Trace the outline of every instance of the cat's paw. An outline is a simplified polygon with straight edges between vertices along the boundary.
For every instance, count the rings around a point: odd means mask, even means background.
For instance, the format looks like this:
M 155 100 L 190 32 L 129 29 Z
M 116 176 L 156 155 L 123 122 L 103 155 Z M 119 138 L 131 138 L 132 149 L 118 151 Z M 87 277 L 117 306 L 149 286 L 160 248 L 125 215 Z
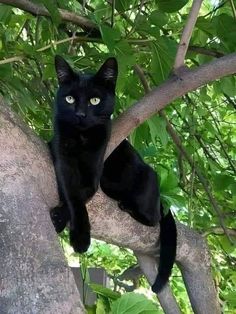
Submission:
M 118 206 L 121 210 L 130 214 L 132 213 L 132 210 L 131 210 L 125 205 L 121 202 L 120 203 L 119 201 Z
M 67 222 L 67 220 L 66 216 L 62 207 L 56 207 L 50 210 L 50 216 L 55 229 L 57 233 L 59 233 L 63 231 L 66 226 Z
M 70 243 L 72 246 L 75 252 L 82 253 L 86 252 L 88 249 L 90 245 L 90 232 L 86 231 L 87 232 L 80 232 L 76 230 L 70 230 Z

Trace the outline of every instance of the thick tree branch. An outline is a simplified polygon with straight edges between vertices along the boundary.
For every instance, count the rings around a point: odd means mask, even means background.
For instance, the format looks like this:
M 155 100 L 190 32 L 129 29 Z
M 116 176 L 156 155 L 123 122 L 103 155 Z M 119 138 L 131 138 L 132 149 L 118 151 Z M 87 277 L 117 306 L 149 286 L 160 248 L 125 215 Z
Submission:
M 36 16 L 45 16 L 50 17 L 50 13 L 48 11 L 43 5 L 39 4 L 37 4 L 28 0 L 0 0 L 0 3 L 6 4 L 20 9 L 24 11 L 28 12 Z M 58 9 L 61 19 L 64 21 L 73 23 L 79 26 L 84 29 L 90 30 L 91 29 L 98 29 L 97 25 L 88 19 L 84 17 L 78 15 L 74 13 L 67 10 L 62 9 Z
M 76 314 L 84 312 L 73 276 L 67 266 L 55 232 L 49 218 L 49 208 L 57 205 L 58 201 L 54 172 L 47 148 L 16 116 L 5 107 L 0 98 L 0 229 L 0 262 L 1 266 L 0 279 L 0 313 L 28 313 L 63 314 L 67 313 Z
M 175 60 L 174 67 L 173 67 L 175 72 L 180 68 L 184 66 L 184 62 L 185 58 L 187 52 L 193 29 L 197 20 L 198 14 L 201 6 L 202 0 L 193 0 L 193 4 L 188 17 L 187 22 L 184 27 L 183 31 L 178 48 Z
M 198 67 L 198 68 L 191 70 L 187 70 L 181 74 L 181 77 L 174 76 L 169 79 L 153 90 L 141 99 L 124 113 L 119 116 L 113 124 L 112 135 L 107 151 L 106 156 L 108 156 L 120 142 L 130 134 L 132 130 L 177 98 L 206 84 L 212 81 L 228 75 L 236 73 L 236 53 L 233 53 Z

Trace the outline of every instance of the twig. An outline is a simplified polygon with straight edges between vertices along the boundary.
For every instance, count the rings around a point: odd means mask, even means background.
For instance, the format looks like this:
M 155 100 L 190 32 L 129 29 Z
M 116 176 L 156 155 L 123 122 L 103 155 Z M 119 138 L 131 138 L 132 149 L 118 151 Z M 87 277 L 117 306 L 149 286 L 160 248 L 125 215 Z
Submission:
M 227 0 L 223 2 L 218 5 L 219 6 L 213 7 L 215 8 L 203 16 L 205 18 L 210 15 L 214 13 L 222 7 L 229 1 Z
M 233 0 L 230 0 L 230 2 L 233 14 L 234 18 L 235 20 L 236 18 L 236 11 L 235 7 L 234 2 Z
M 50 17 L 50 14 L 46 8 L 42 5 L 34 3 L 28 0 L 0 0 L 0 3 L 3 3 L 8 5 L 13 6 L 22 10 L 30 13 L 36 16 L 46 16 Z M 82 28 L 87 30 L 94 29 L 98 29 L 97 25 L 88 19 L 84 17 L 78 15 L 74 13 L 67 10 L 62 9 L 58 9 L 61 19 L 64 21 L 70 22 L 80 26 Z
M 0 65 L 6 64 L 9 63 L 22 61 L 24 58 L 24 56 L 15 56 L 13 57 L 1 60 L 0 61 Z
M 115 26 L 114 25 L 114 20 L 115 6 L 115 0 L 112 0 L 111 9 L 112 7 L 111 18 L 111 27 Z
M 224 93 L 224 96 L 229 104 L 231 104 L 236 111 L 236 104 L 228 95 Z
M 192 33 L 194 27 L 198 16 L 199 11 L 201 6 L 202 0 L 194 0 L 193 3 L 191 10 L 188 17 L 187 23 L 185 24 L 178 48 L 175 60 L 174 67 L 173 66 L 174 70 L 175 71 L 184 66 L 184 62 L 187 50 L 188 50 L 189 43 Z
M 216 51 L 216 50 L 204 48 L 204 47 L 193 46 L 189 46 L 188 51 L 191 51 L 196 52 L 201 54 L 210 56 L 214 57 L 219 58 L 224 56 L 224 53 Z
M 219 235 L 223 235 L 225 234 L 225 230 L 224 232 L 223 228 L 216 226 L 217 227 L 213 227 L 209 229 L 202 234 L 204 237 L 210 235 L 210 234 Z M 234 228 L 227 228 L 227 229 L 228 235 L 229 233 L 232 237 L 236 237 L 236 229 Z
M 143 7 L 145 3 L 145 0 L 141 0 L 140 6 L 139 7 L 138 12 L 135 18 L 136 23 L 134 23 L 128 35 L 129 36 L 134 33 L 135 30 L 137 26 L 140 15 Z
M 83 36 L 71 36 L 73 37 L 68 37 L 61 40 L 55 41 L 53 41 L 49 44 L 43 47 L 36 49 L 36 52 L 42 52 L 47 50 L 55 46 L 68 42 L 90 42 L 103 44 L 103 40 L 100 38 L 94 38 Z M 23 56 L 17 56 L 5 59 L 0 60 L 0 65 L 14 62 L 21 61 L 27 56 L 25 55 L 21 55 Z M 128 43 L 136 45 L 141 45 L 150 43 L 153 40 L 145 39 L 130 39 L 129 38 Z

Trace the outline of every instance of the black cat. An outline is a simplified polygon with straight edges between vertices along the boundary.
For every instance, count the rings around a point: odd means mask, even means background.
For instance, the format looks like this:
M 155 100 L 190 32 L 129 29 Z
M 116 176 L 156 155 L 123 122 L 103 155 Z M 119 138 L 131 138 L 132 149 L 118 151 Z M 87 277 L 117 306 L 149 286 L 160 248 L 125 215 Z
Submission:
M 104 167 L 100 183 L 103 191 L 110 197 L 118 201 L 119 207 L 123 210 L 127 212 L 135 219 L 141 223 L 148 226 L 156 226 L 160 219 L 160 259 L 157 278 L 151 289 L 157 294 L 162 289 L 167 282 L 170 275 L 175 260 L 177 236 L 175 222 L 170 210 L 166 216 L 163 212 L 163 207 L 160 201 L 160 195 L 158 179 L 154 170 L 144 162 L 128 141 L 124 140 L 111 154 L 104 163 Z
M 66 61 L 61 56 L 56 56 L 55 63 L 59 86 L 56 98 L 54 124 L 54 136 L 50 144 L 50 148 L 52 154 L 57 177 L 59 194 L 62 205 L 51 210 L 51 217 L 57 232 L 61 232 L 69 220 L 70 242 L 76 252 L 85 252 L 88 248 L 90 244 L 90 227 L 88 215 L 85 204 L 95 193 L 98 187 L 99 182 L 103 167 L 103 162 L 105 150 L 110 136 L 111 124 L 110 118 L 114 108 L 115 98 L 115 90 L 118 68 L 115 57 L 107 59 L 98 72 L 93 75 L 87 75 L 79 73 L 75 73 Z

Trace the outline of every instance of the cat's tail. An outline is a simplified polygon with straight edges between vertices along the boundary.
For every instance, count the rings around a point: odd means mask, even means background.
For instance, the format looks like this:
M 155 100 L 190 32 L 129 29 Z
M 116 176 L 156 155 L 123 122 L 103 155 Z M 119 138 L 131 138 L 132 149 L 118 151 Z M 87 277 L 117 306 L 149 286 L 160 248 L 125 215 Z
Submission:
M 154 283 L 152 286 L 152 292 L 159 293 L 168 281 L 168 279 L 171 274 L 172 269 L 174 264 L 176 255 L 177 237 L 177 233 L 175 221 L 172 215 L 171 210 L 169 210 L 168 214 L 164 216 L 163 212 L 163 208 L 161 205 L 162 217 L 160 224 L 160 258 L 158 270 L 158 274 Z

